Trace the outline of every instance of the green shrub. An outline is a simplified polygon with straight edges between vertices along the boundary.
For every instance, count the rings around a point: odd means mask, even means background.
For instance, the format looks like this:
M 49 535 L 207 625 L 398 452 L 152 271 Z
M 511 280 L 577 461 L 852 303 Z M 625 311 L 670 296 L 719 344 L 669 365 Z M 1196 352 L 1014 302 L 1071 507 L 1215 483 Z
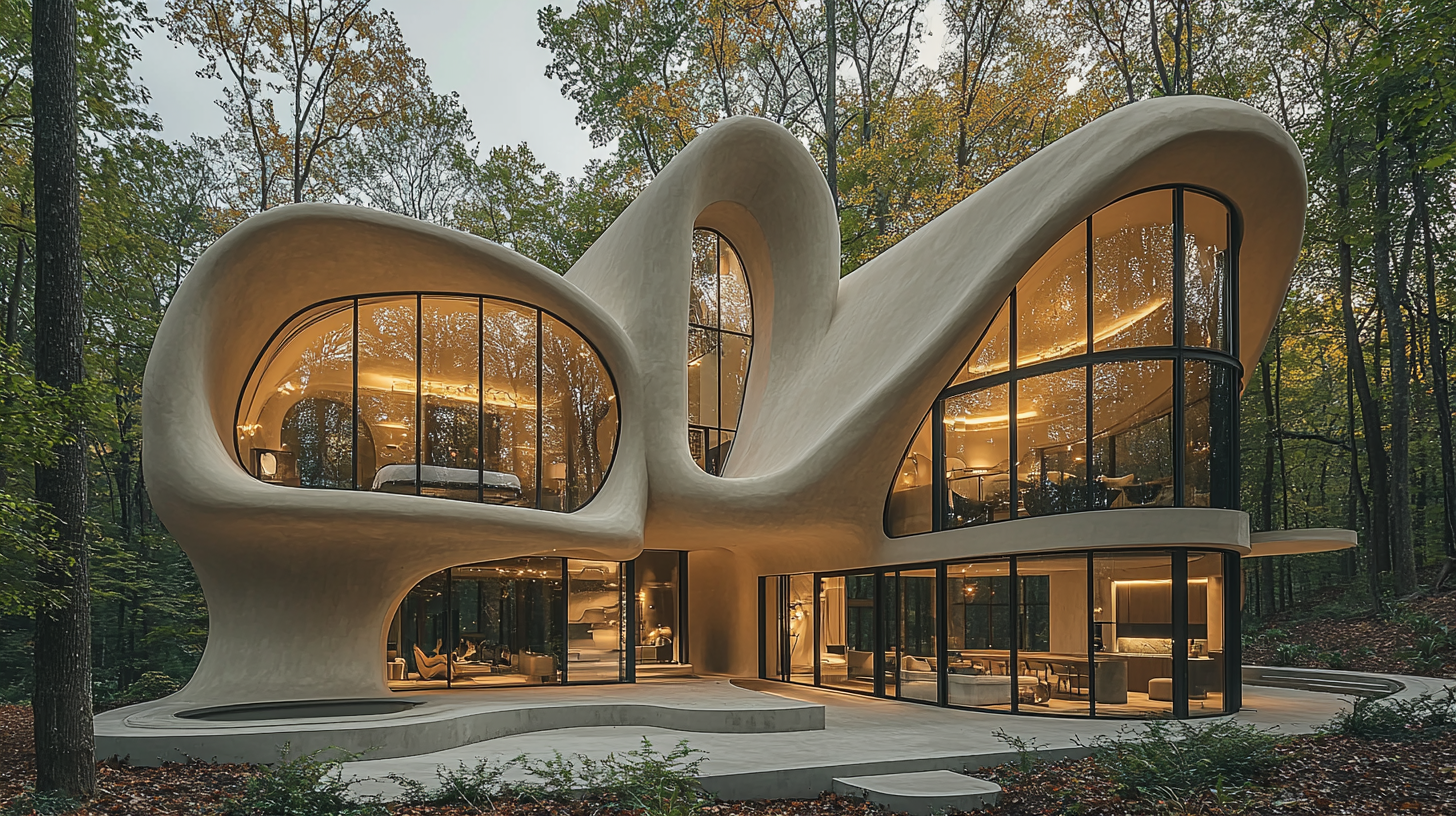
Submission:
M 28 791 L 11 799 L 0 812 L 0 816 L 60 816 L 80 808 L 84 803 L 60 793 L 54 792 L 37 793 Z
M 1364 739 L 1409 741 L 1431 739 L 1456 731 L 1456 689 L 1448 688 L 1436 695 L 1428 694 L 1409 700 L 1395 700 L 1372 698 L 1358 700 L 1349 711 L 1342 712 L 1322 727 L 1322 732 L 1335 735 Z
M 442 766 L 436 770 L 437 787 L 431 788 L 417 781 L 396 775 L 388 776 L 404 790 L 400 802 L 410 805 L 465 805 L 478 810 L 494 807 L 495 800 L 508 794 L 509 790 L 502 778 L 515 761 L 499 762 L 489 759 L 481 759 L 473 766 L 468 767 L 462 762 L 453 771 Z
M 1314 650 L 1309 644 L 1282 643 L 1276 647 L 1273 661 L 1276 666 L 1295 666 L 1310 657 Z
M 1142 733 L 1125 726 L 1115 738 L 1102 738 L 1093 743 L 1096 761 L 1122 790 L 1139 795 L 1185 797 L 1247 785 L 1277 767 L 1282 760 L 1276 751 L 1277 739 L 1271 733 L 1252 726 L 1226 721 L 1200 725 L 1159 721 L 1150 723 Z
M 358 759 L 360 755 L 343 753 L 337 749 L 324 749 L 290 759 L 286 745 L 278 763 L 263 768 L 261 773 L 248 781 L 243 795 L 228 801 L 226 808 L 226 816 L 386 816 L 388 810 L 377 802 L 356 800 L 349 792 L 340 772 L 343 762 Z M 326 754 L 334 758 L 323 759 Z
M 991 734 L 1017 752 L 1017 769 L 1022 773 L 1029 773 L 1041 759 L 1039 751 L 1047 747 L 1034 737 L 1026 738 L 1010 734 L 1001 728 Z
M 681 740 L 671 752 L 662 755 L 645 736 L 640 748 L 619 755 L 614 753 L 599 761 L 580 755 L 567 759 L 558 752 L 548 759 L 536 760 L 523 756 L 513 760 L 532 778 L 530 782 L 510 784 L 507 789 L 516 797 L 541 802 L 559 802 L 575 799 L 590 799 L 614 809 L 639 810 L 646 816 L 692 816 L 713 799 L 697 781 L 700 766 L 706 757 L 705 752 L 690 747 Z

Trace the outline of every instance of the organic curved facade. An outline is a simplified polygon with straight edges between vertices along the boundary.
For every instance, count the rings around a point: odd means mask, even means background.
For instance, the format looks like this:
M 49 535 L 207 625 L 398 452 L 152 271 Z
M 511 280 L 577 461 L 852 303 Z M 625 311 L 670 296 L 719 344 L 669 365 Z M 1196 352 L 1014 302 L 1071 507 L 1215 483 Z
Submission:
M 211 614 L 210 642 L 195 676 L 167 705 L 378 696 L 392 688 L 629 681 L 646 671 L 769 676 L 930 703 L 1066 713 L 1183 715 L 1238 709 L 1237 559 L 1250 551 L 1247 516 L 1235 507 L 1229 458 L 1234 400 L 1273 326 L 1300 245 L 1306 188 L 1298 149 L 1276 123 L 1245 105 L 1188 96 L 1130 104 L 1055 142 L 843 279 L 836 209 L 813 158 L 787 130 L 740 116 L 714 125 L 677 155 L 564 277 L 490 241 L 388 214 L 332 205 L 285 206 L 244 221 L 205 252 L 178 291 L 158 334 L 144 384 L 145 464 L 156 510 L 196 565 Z M 929 405 L 937 427 L 922 467 L 913 457 Z M 926 497 L 896 502 L 908 461 Z M 745 310 L 723 312 L 725 279 Z M 710 276 L 719 312 L 704 311 Z M 698 377 L 709 350 L 718 374 Z

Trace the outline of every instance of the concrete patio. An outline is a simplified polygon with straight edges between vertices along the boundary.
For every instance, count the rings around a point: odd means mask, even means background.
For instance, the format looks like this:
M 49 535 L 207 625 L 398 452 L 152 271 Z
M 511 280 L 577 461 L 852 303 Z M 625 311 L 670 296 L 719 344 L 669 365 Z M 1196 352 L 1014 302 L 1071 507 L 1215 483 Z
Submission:
M 556 752 L 601 757 L 638 748 L 644 736 L 664 753 L 681 740 L 708 753 L 701 769 L 704 787 L 724 799 L 811 797 L 830 789 L 836 777 L 942 770 L 973 770 L 1015 760 L 1016 752 L 995 734 L 1000 730 L 1024 740 L 1048 758 L 1083 755 L 1087 741 L 1143 726 L 1139 721 L 1022 716 L 954 710 L 756 680 L 740 680 L 733 685 L 757 691 L 770 698 L 823 707 L 824 729 L 753 733 L 693 733 L 643 726 L 584 727 L 509 736 L 429 754 L 353 762 L 345 768 L 356 780 L 358 793 L 392 795 L 397 787 L 385 778 L 392 774 L 433 784 L 437 768 L 470 765 L 484 756 L 504 760 L 520 755 L 545 758 Z M 1286 734 L 1309 733 L 1352 704 L 1354 697 L 1303 689 L 1245 686 L 1244 709 L 1233 719 Z M 690 693 L 706 701 L 725 691 L 723 680 L 681 680 L 637 684 L 617 691 L 634 693 L 644 700 Z M 1393 677 L 1403 688 L 1393 696 L 1412 697 L 1442 689 L 1445 684 L 1432 678 Z M 540 695 L 551 690 L 533 689 L 520 694 Z

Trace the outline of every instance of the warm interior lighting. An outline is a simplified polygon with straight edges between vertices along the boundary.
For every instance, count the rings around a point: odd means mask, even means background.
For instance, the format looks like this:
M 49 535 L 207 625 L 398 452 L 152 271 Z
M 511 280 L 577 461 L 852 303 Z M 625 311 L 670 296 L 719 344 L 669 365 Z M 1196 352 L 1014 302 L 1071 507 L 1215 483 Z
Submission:
M 1171 584 L 1173 579 L 1122 579 L 1112 581 L 1113 585 L 1125 584 L 1130 585 L 1156 585 Z M 1207 583 L 1209 578 L 1191 578 L 1186 581 L 1190 584 L 1197 583 Z
M 430 380 L 423 380 L 424 395 L 471 404 L 476 404 L 478 387 L 475 383 L 459 384 Z M 416 394 L 416 388 L 413 380 L 376 374 L 359 374 L 359 391 L 369 391 L 406 394 Z M 515 398 L 509 391 L 487 387 L 480 402 L 489 405 L 526 410 L 535 409 L 534 401 Z
M 966 427 L 987 426 L 998 422 L 1003 423 L 1000 427 L 1005 427 L 1006 419 L 1005 414 L 992 415 L 969 416 L 955 417 L 947 417 L 942 420 L 947 425 L 961 425 Z M 1037 417 L 1039 413 L 1033 408 L 1017 413 L 1016 418 L 1019 420 Z
M 1155 313 L 1167 303 L 1167 299 L 1159 298 L 1150 301 L 1142 307 L 1120 318 L 1093 335 L 1092 339 L 1094 344 L 1108 340 Z M 1085 339 L 1079 339 L 1046 349 L 1036 354 L 1017 358 L 1017 367 L 1024 367 L 1043 361 L 1059 358 L 1080 350 L 1086 350 L 1087 343 Z

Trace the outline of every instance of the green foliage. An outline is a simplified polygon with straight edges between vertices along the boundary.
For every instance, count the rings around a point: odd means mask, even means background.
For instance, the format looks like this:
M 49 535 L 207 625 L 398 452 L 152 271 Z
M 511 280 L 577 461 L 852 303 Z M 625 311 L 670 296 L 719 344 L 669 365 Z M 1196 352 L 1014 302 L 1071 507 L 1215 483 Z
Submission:
M 991 734 L 1018 753 L 1017 767 L 1020 772 L 1027 773 L 1031 771 L 1040 760 L 1039 752 L 1045 748 L 1035 737 L 1023 737 L 1011 734 L 1002 729 L 998 729 Z
M 1308 644 L 1282 643 L 1276 647 L 1273 663 L 1277 666 L 1296 666 L 1308 660 L 1315 652 L 1314 647 Z
M 1322 727 L 1324 733 L 1355 738 L 1400 741 L 1416 741 L 1433 739 L 1456 731 L 1456 690 L 1448 688 L 1439 693 L 1422 695 L 1413 699 L 1364 698 L 1356 701 L 1350 710 L 1342 712 Z
M 696 779 L 705 753 L 689 747 L 685 741 L 679 742 L 670 753 L 660 753 L 645 736 L 640 747 L 622 754 L 612 753 L 600 761 L 580 754 L 568 758 L 559 752 L 542 760 L 522 755 L 504 762 L 484 758 L 471 767 L 462 763 L 452 770 L 436 769 L 437 784 L 433 787 L 394 774 L 388 777 L 404 790 L 400 799 L 405 805 L 463 805 L 479 810 L 495 807 L 500 800 L 524 800 L 543 804 L 590 800 L 608 809 L 640 811 L 647 816 L 691 816 L 712 800 Z M 528 777 L 523 781 L 506 781 L 506 775 L 514 769 Z
M 512 792 L 519 798 L 542 802 L 559 802 L 582 798 L 594 800 L 617 809 L 642 811 L 647 816 L 691 816 L 712 800 L 697 781 L 698 771 L 707 754 L 681 741 L 667 754 L 657 751 L 645 736 L 640 747 L 620 755 L 613 753 L 600 761 L 581 755 L 566 759 L 558 752 L 544 761 L 521 756 L 515 760 L 532 780 L 512 785 Z
M 389 811 L 377 801 L 361 801 L 351 796 L 340 772 L 343 762 L 357 760 L 360 755 L 342 754 L 336 749 L 325 749 L 289 759 L 286 746 L 277 764 L 263 768 L 261 774 L 248 781 L 244 794 L 227 802 L 226 816 L 386 816 Z
M 1154 721 L 1141 730 L 1125 726 L 1115 738 L 1102 738 L 1093 743 L 1097 763 L 1107 771 L 1110 779 L 1125 791 L 1139 795 L 1162 796 L 1170 792 L 1182 797 L 1247 785 L 1274 770 L 1282 760 L 1276 751 L 1277 739 L 1271 733 L 1249 725 L 1228 721 L 1204 724 Z
M 64 794 L 52 791 L 46 792 L 27 791 L 9 800 L 3 810 L 0 810 L 0 816 L 62 816 L 78 809 L 83 803 Z
M 408 805 L 429 805 L 433 806 L 462 805 L 479 810 L 495 807 L 495 800 L 509 797 L 509 788 L 504 779 L 505 773 L 517 764 L 513 761 L 499 761 L 484 757 L 471 766 L 460 763 L 454 770 L 441 766 L 436 769 L 437 785 L 432 788 L 416 780 L 392 774 L 389 779 L 401 787 L 402 791 L 399 801 Z

